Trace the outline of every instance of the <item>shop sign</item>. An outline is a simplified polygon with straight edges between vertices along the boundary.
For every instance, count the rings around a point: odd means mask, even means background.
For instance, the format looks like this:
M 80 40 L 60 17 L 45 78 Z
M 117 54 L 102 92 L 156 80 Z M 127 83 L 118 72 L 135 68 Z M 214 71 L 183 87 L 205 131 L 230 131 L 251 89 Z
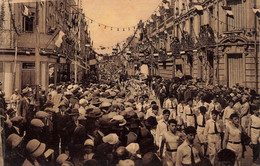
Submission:
M 22 66 L 23 69 L 35 69 L 35 63 L 23 63 Z

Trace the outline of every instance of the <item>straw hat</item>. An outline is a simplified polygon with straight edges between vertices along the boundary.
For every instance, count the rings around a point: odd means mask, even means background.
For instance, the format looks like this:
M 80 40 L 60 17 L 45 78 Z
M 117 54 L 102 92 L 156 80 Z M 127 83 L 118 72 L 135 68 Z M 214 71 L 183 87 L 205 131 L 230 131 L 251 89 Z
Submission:
M 11 136 L 10 134 L 6 140 L 6 144 L 9 145 L 13 150 L 15 148 L 20 144 L 23 139 L 23 138 L 16 134 L 11 134 Z
M 26 149 L 30 154 L 30 155 L 34 157 L 38 157 L 42 155 L 44 152 L 46 148 L 46 144 L 42 143 L 36 139 L 32 139 L 34 140 L 31 140 L 27 143 L 26 148 Z
M 103 137 L 102 139 L 104 143 L 107 143 L 113 145 L 119 142 L 119 136 L 118 138 L 117 134 L 113 133 L 109 134 L 108 135 Z
M 63 153 L 61 154 L 57 157 L 56 162 L 59 164 L 63 164 L 64 162 L 68 160 L 69 156 L 67 154 Z

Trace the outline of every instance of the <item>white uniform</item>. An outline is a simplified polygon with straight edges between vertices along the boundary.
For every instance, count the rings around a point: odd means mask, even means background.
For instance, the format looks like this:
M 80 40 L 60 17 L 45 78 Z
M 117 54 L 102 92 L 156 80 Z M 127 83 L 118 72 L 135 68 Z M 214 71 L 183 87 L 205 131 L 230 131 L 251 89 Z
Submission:
M 209 158 L 212 164 L 214 165 L 216 155 L 221 149 L 221 138 L 220 133 L 222 130 L 222 125 L 219 120 L 215 122 L 213 119 L 211 119 L 206 122 L 205 130 L 204 131 L 205 139 L 208 143 L 208 148 Z M 215 131 L 215 123 L 216 123 L 216 127 L 217 131 Z
M 168 122 L 164 121 L 164 119 L 162 119 L 158 122 L 156 130 L 156 136 L 155 138 L 156 144 L 159 148 L 161 145 L 162 140 L 162 136 L 166 131 L 167 133 L 167 123 Z
M 231 114 L 235 113 L 235 110 L 233 109 L 229 106 L 227 106 L 224 111 L 223 118 L 223 122 L 225 126 L 228 126 L 230 122 L 230 120 L 229 119 Z
M 166 164 L 164 165 L 170 166 L 174 166 L 176 162 L 177 149 L 179 144 L 179 139 L 181 138 L 177 135 L 172 134 L 174 133 L 169 132 L 165 132 L 163 135 L 163 140 L 165 140 L 166 146 L 166 150 L 165 155 L 164 157 L 166 161 L 165 160 Z
M 245 129 L 247 129 L 249 120 L 249 115 L 248 115 L 250 107 L 249 103 L 247 102 L 241 105 L 240 113 L 242 117 L 241 118 L 241 126 Z
M 187 126 L 191 126 L 195 127 L 195 120 L 194 113 L 192 109 L 192 108 L 188 105 L 184 107 L 184 122 L 187 123 Z
M 241 130 L 233 125 L 229 125 L 228 127 L 227 125 L 229 136 L 228 138 L 227 149 L 229 149 L 235 152 L 236 156 L 236 160 L 238 161 L 242 159 L 242 152 L 243 150 L 241 140 Z
M 201 114 L 200 113 L 197 117 L 197 133 L 200 143 L 205 143 L 204 128 L 205 130 L 206 118 L 204 114 L 204 116 Z M 203 120 L 204 118 L 204 122 L 203 124 Z
M 250 116 L 251 122 L 252 122 L 250 128 L 251 126 L 251 140 L 252 144 L 257 144 L 260 140 L 259 141 L 260 137 L 260 117 L 253 115 Z
M 169 110 L 170 112 L 169 120 L 170 119 L 176 119 L 177 114 L 176 110 L 177 112 L 176 107 L 177 109 L 177 104 L 178 104 L 176 99 L 173 101 L 172 101 L 169 99 L 168 98 L 165 102 L 165 104 L 164 108 Z
M 200 162 L 201 161 L 200 159 L 198 150 L 193 146 L 190 145 L 187 141 L 186 139 L 178 148 L 177 150 L 176 165 L 177 166 L 183 166 L 184 164 L 187 165 L 191 165 L 191 152 L 193 152 L 194 160 L 196 164 Z
M 178 117 L 180 120 L 180 122 L 178 121 L 177 120 L 179 126 L 180 124 L 181 121 L 182 123 L 184 119 L 184 108 L 185 106 L 180 103 L 179 105 L 178 103 L 177 110 Z

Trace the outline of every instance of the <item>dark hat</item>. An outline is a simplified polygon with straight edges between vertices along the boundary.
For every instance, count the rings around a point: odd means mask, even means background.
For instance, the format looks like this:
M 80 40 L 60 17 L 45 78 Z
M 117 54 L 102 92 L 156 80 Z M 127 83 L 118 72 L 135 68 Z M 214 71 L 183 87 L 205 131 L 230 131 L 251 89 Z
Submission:
M 98 118 L 102 116 L 103 114 L 103 113 L 99 108 L 95 108 L 87 114 L 87 117 L 90 118 Z

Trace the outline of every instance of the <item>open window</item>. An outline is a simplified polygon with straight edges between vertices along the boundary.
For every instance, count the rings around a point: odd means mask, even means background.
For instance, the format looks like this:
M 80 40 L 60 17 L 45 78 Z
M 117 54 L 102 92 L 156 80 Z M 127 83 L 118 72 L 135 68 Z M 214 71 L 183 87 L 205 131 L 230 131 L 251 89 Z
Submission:
M 34 23 L 35 13 L 32 13 L 31 16 L 24 16 L 23 19 L 23 28 L 24 32 L 33 32 L 34 27 Z

